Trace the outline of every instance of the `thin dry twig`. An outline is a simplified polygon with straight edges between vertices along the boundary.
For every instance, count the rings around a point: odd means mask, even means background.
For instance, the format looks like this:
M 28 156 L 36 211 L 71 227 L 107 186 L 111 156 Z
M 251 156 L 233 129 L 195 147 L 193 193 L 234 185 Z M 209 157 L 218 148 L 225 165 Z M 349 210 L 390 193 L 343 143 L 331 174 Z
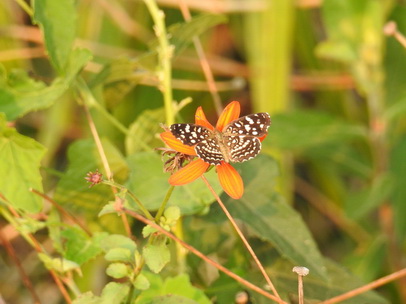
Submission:
M 209 183 L 207 179 L 203 176 L 202 177 L 202 178 L 204 182 L 212 193 L 229 220 L 247 249 L 249 253 L 250 253 L 254 260 L 264 277 L 268 285 L 276 296 L 280 299 L 280 297 L 276 289 L 270 279 L 263 266 L 245 237 L 233 218 L 229 212 L 220 198 Z
M 70 304 L 73 302 L 72 301 L 69 294 L 66 289 L 61 280 L 57 274 L 54 270 L 48 269 L 50 270 L 48 270 L 59 289 L 66 302 L 66 303 Z M 25 235 L 30 244 L 31 244 L 37 253 L 44 253 L 44 252 L 40 244 L 36 239 L 31 233 L 26 233 Z M 8 209 L 12 215 L 16 218 L 21 218 L 21 217 L 16 210 L 14 210 L 9 204 Z M 1 198 L 6 201 L 6 200 L 1 194 L 0 196 Z
M 323 0 L 296 0 L 296 6 L 300 8 L 305 9 L 320 7 L 322 4 Z
M 50 203 L 66 218 L 74 223 L 75 223 L 85 231 L 88 236 L 91 236 L 91 232 L 87 229 L 87 227 L 80 222 L 77 218 L 72 215 L 51 198 L 45 194 L 38 191 L 39 190 L 33 189 L 31 187 L 30 191 L 35 194 L 41 197 Z
M 269 3 L 265 0 L 238 1 L 211 0 L 187 0 L 187 5 L 193 10 L 215 13 L 229 13 L 246 12 L 244 13 L 253 12 L 258 12 L 262 11 L 268 7 Z M 157 0 L 157 3 L 164 6 L 174 7 L 177 8 L 179 4 L 179 0 Z
M 215 81 L 211 69 L 199 38 L 196 35 L 193 39 L 193 41 L 202 69 L 208 84 L 209 90 L 212 96 L 215 108 L 219 117 L 223 109 L 222 108 L 221 99 L 217 89 Z M 180 9 L 185 20 L 188 22 L 192 19 L 186 0 L 179 0 Z
M 331 304 L 340 302 L 356 296 L 386 284 L 392 281 L 400 279 L 406 276 L 406 268 L 405 268 L 391 274 L 378 279 L 368 284 L 364 285 L 360 287 L 343 294 L 324 301 L 318 304 Z
M 30 292 L 35 304 L 37 304 L 41 303 L 39 297 L 36 292 L 30 279 L 23 268 L 19 259 L 12 245 L 9 241 L 3 234 L 1 230 L 0 231 L 0 242 L 5 248 L 8 254 L 11 258 L 17 267 L 19 273 L 23 283 L 29 291 Z
M 107 177 L 108 180 L 113 180 L 112 172 L 109 165 L 106 155 L 97 130 L 87 105 L 84 105 L 84 107 L 89 126 L 97 147 L 97 149 L 101 158 Z M 132 237 L 131 229 L 129 225 L 128 220 L 125 214 L 121 214 L 121 216 L 126 232 L 128 236 Z M 115 187 L 111 187 L 114 194 L 118 193 Z
M 15 60 L 25 59 L 29 59 L 41 57 L 45 57 L 46 53 L 45 54 L 45 49 L 42 47 L 26 47 L 28 48 L 24 48 L 12 49 L 0 51 L 0 62 Z
M 215 267 L 222 272 L 228 276 L 234 279 L 243 285 L 252 290 L 278 303 L 287 304 L 286 302 L 269 293 L 255 285 L 232 272 L 223 266 L 212 260 L 196 249 L 166 230 L 154 222 L 147 219 L 135 212 L 122 207 L 121 211 L 150 226 L 156 229 L 163 234 L 170 238 L 201 259 Z

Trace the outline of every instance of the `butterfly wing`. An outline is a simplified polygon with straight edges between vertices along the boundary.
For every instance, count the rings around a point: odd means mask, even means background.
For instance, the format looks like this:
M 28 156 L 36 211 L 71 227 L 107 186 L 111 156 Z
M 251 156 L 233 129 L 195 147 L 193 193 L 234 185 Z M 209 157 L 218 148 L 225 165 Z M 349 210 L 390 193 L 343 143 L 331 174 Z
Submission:
M 260 140 L 256 137 L 248 136 L 230 136 L 226 138 L 226 143 L 228 147 L 230 160 L 232 162 L 243 162 L 252 159 L 258 155 L 261 149 L 261 144 Z
M 223 155 L 221 151 L 218 143 L 216 139 L 214 138 L 209 138 L 202 141 L 195 146 L 195 150 L 198 157 L 202 159 L 205 162 L 210 164 L 211 165 L 219 165 L 224 159 Z
M 240 136 L 248 136 L 261 137 L 267 134 L 267 131 L 271 123 L 271 120 L 269 114 L 265 112 L 261 113 L 258 113 L 245 116 L 242 117 L 233 121 L 225 127 L 225 134 L 229 135 Z
M 202 126 L 194 124 L 174 124 L 170 126 L 170 130 L 173 135 L 184 144 L 188 146 L 193 146 L 199 143 L 204 140 L 210 136 L 211 132 L 210 130 Z

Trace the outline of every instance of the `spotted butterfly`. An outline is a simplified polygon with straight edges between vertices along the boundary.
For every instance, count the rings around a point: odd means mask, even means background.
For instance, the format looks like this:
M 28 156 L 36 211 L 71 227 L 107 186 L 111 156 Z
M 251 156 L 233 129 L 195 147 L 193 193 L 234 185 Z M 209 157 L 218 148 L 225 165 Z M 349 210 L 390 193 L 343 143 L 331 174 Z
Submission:
M 239 118 L 231 122 L 223 128 L 222 132 L 218 130 L 211 130 L 198 124 L 174 124 L 170 126 L 171 133 L 184 144 L 189 146 L 193 146 L 198 157 L 207 163 L 214 165 L 219 165 L 222 161 L 227 162 L 243 162 L 251 159 L 257 156 L 261 149 L 261 142 L 258 138 L 267 134 L 267 130 L 271 123 L 270 117 L 268 113 L 256 113 Z

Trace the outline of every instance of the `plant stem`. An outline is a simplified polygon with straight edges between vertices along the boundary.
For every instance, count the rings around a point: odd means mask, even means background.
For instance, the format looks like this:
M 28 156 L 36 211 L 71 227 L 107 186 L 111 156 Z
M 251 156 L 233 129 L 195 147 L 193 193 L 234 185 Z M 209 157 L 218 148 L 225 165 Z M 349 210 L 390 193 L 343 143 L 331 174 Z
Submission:
M 236 231 L 243 243 L 254 260 L 265 279 L 267 283 L 272 290 L 276 297 L 280 299 L 280 297 L 264 268 L 250 245 L 240 229 L 231 215 L 220 198 L 209 183 L 207 179 L 203 176 L 201 177 L 219 204 L 225 214 Z
M 53 270 L 49 269 L 51 275 L 57 286 L 64 298 L 66 303 L 70 304 L 72 301 L 69 294 L 66 289 L 57 273 Z M 31 233 L 25 233 L 21 230 L 18 231 L 24 239 L 34 248 L 37 253 L 45 253 L 40 244 Z M 22 218 L 13 208 L 9 207 L 9 209 L 12 213 L 12 215 L 4 208 L 0 208 L 0 212 L 5 219 L 12 225 L 15 227 L 18 227 L 18 223 L 15 220 L 15 218 Z M 0 198 L 4 200 L 8 205 L 8 203 L 0 194 Z
M 304 300 L 303 285 L 303 276 L 299 275 L 298 276 L 298 292 L 299 304 L 304 304 Z
M 164 103 L 166 119 L 166 124 L 170 125 L 174 123 L 174 113 L 172 103 L 173 102 L 171 81 L 172 75 L 172 70 L 171 61 L 173 53 L 173 46 L 170 45 L 167 36 L 166 28 L 165 23 L 165 16 L 163 11 L 159 9 L 154 0 L 144 0 L 145 3 L 151 15 L 154 22 L 154 28 L 159 44 L 158 52 L 160 67 L 160 69 L 157 73 L 162 86 L 162 91 L 164 99 Z
M 400 270 L 389 275 L 385 276 L 367 284 L 335 297 L 331 298 L 320 303 L 318 304 L 331 304 L 341 302 L 348 299 L 356 296 L 386 284 L 392 281 L 400 279 L 406 277 L 406 268 L 404 268 Z
M 146 217 L 150 220 L 154 220 L 153 216 L 151 214 L 143 205 L 141 201 L 137 198 L 133 192 L 129 190 L 124 186 L 113 181 L 107 180 L 103 180 L 103 184 L 109 185 L 118 189 L 126 191 L 128 194 L 134 201 Z
M 218 116 L 220 116 L 222 109 L 221 99 L 215 82 L 214 77 L 209 64 L 201 43 L 199 38 L 196 35 L 193 39 L 194 45 L 199 58 L 200 63 L 208 85 L 209 90 L 212 96 L 215 108 Z M 180 0 L 180 9 L 185 20 L 188 22 L 192 19 L 191 16 L 190 11 L 187 4 L 185 0 Z
M 37 304 L 41 303 L 39 298 L 28 275 L 26 273 L 16 253 L 14 248 L 7 237 L 4 236 L 2 231 L 0 228 L 0 242 L 7 252 L 9 256 L 13 261 L 17 267 L 20 276 L 23 283 L 30 293 L 32 298 L 33 298 L 34 303 Z
M 88 108 L 94 108 L 100 113 L 113 125 L 120 131 L 124 134 L 127 135 L 128 133 L 128 129 L 105 109 L 95 98 L 85 82 L 81 77 L 78 77 L 76 83 L 77 88 L 85 104 Z
M 22 9 L 31 17 L 33 17 L 34 13 L 32 8 L 23 0 L 15 0 Z
M 105 152 L 99 135 L 88 107 L 89 104 L 98 104 L 93 95 L 90 91 L 88 87 L 82 78 L 78 78 L 77 85 L 77 87 L 82 96 L 84 103 L 84 108 L 87 120 L 99 154 L 105 171 L 108 179 L 113 182 L 113 174 L 110 168 L 107 157 Z M 131 230 L 127 219 L 125 214 L 121 214 L 121 218 L 126 231 L 130 237 L 131 235 Z M 113 193 L 115 194 L 115 188 L 112 188 Z
M 167 231 L 153 221 L 145 218 L 135 212 L 122 207 L 122 211 L 140 221 L 156 229 L 182 246 L 192 253 L 199 257 L 219 270 L 228 276 L 234 279 L 241 284 L 250 289 L 257 292 L 262 295 L 272 300 L 282 304 L 288 304 L 279 298 L 278 298 L 255 285 L 232 272 L 223 266 L 212 260 L 202 253 L 195 248 L 191 246 L 171 233 Z
M 170 186 L 164 199 L 155 217 L 155 222 L 157 222 L 158 223 L 160 218 L 162 215 L 166 207 L 167 203 L 169 200 L 175 187 L 174 186 Z

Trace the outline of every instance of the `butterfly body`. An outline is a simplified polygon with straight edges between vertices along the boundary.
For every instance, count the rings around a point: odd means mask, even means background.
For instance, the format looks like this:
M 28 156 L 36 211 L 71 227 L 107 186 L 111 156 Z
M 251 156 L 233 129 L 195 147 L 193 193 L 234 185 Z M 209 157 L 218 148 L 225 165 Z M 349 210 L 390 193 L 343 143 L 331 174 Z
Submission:
M 267 135 L 267 130 L 271 123 L 270 118 L 268 113 L 258 113 L 242 117 L 231 122 L 220 131 L 216 129 L 212 130 L 200 125 L 192 124 L 174 124 L 170 126 L 170 130 L 174 136 L 184 144 L 190 146 L 194 146 L 197 156 L 206 162 L 212 165 L 219 165 L 222 161 L 227 162 L 242 162 L 254 158 L 261 151 L 261 142 L 258 138 Z

